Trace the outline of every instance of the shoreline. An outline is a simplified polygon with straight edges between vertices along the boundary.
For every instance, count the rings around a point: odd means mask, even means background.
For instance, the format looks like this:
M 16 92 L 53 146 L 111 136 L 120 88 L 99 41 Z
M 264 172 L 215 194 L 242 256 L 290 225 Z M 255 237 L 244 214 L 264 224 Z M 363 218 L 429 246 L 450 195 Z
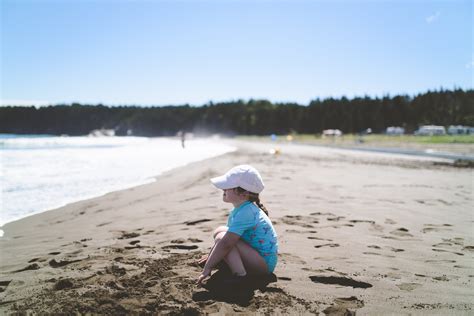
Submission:
M 472 255 L 474 240 L 472 233 L 472 171 L 438 163 L 444 160 L 401 158 L 397 156 L 349 152 L 295 145 L 281 146 L 280 155 L 269 155 L 272 144 L 230 141 L 238 147 L 237 151 L 175 168 L 158 176 L 154 182 L 74 203 L 4 225 L 6 238 L 0 238 L 2 271 L 0 275 L 0 311 L 117 313 L 121 311 L 176 312 L 193 311 L 197 313 L 292 313 L 309 314 L 323 311 L 328 314 L 355 310 L 364 314 L 396 313 L 403 314 L 422 312 L 469 314 L 474 307 L 469 298 L 474 294 L 466 285 L 473 279 Z M 278 279 L 267 292 L 259 292 L 245 305 L 208 298 L 200 301 L 195 294 L 204 292 L 193 285 L 200 270 L 193 261 L 211 247 L 210 232 L 226 220 L 230 207 L 221 201 L 220 193 L 210 185 L 209 179 L 240 163 L 250 163 L 260 170 L 266 184 L 262 197 L 279 236 L 280 249 L 279 260 L 275 273 Z
M 182 164 L 167 167 L 160 171 L 156 174 L 152 174 L 146 177 L 139 178 L 133 181 L 120 185 L 109 186 L 109 188 L 103 186 L 101 190 L 98 190 L 94 193 L 89 192 L 77 197 L 71 197 L 66 200 L 57 201 L 57 203 L 50 203 L 49 206 L 45 206 L 38 209 L 31 213 L 18 215 L 15 218 L 9 219 L 5 222 L 0 223 L 0 238 L 2 238 L 3 234 L 2 228 L 9 223 L 17 221 L 34 215 L 39 214 L 67 206 L 71 204 L 100 197 L 106 194 L 120 191 L 128 189 L 150 183 L 155 182 L 160 175 L 173 169 L 185 166 L 190 163 L 216 157 L 216 156 L 211 157 L 197 158 L 196 160 Z M 213 138 L 195 138 L 194 140 L 216 141 Z M 159 137 L 159 139 L 170 140 L 174 140 L 172 137 Z M 229 152 L 236 150 L 235 148 L 227 152 Z M 107 139 L 111 139 L 111 137 L 107 137 Z M 223 154 L 217 154 L 218 156 Z

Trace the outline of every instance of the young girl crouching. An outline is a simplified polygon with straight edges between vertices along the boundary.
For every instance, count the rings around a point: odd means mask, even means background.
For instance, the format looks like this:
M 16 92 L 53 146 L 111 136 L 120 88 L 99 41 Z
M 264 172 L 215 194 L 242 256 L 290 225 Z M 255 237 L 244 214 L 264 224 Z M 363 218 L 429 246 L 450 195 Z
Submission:
M 234 208 L 228 216 L 227 226 L 220 226 L 215 230 L 213 235 L 215 243 L 210 253 L 199 260 L 199 264 L 205 264 L 202 272 L 197 281 L 199 285 L 209 277 L 213 268 L 222 260 L 226 262 L 235 279 L 245 281 L 249 276 L 268 275 L 274 271 L 277 261 L 278 245 L 276 232 L 268 216 L 268 212 L 259 199 L 259 194 L 264 188 L 262 178 L 256 169 L 248 165 L 240 165 L 231 169 L 222 176 L 210 179 L 212 183 L 218 188 L 223 190 L 223 202 L 232 203 Z

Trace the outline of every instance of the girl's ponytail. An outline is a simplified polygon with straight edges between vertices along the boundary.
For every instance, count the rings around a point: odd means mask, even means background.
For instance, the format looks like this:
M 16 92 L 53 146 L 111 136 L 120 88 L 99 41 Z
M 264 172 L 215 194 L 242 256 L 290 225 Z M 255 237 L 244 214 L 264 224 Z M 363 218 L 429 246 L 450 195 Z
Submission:
M 255 202 L 260 209 L 268 216 L 269 216 L 268 210 L 267 210 L 265 206 L 261 203 L 259 198 L 258 196 L 258 194 Z
M 266 208 L 260 201 L 259 196 L 259 194 L 257 193 L 250 192 L 240 187 L 238 187 L 236 188 L 238 193 L 241 194 L 247 193 L 249 201 L 256 203 L 257 206 L 268 216 L 269 216 L 268 210 Z

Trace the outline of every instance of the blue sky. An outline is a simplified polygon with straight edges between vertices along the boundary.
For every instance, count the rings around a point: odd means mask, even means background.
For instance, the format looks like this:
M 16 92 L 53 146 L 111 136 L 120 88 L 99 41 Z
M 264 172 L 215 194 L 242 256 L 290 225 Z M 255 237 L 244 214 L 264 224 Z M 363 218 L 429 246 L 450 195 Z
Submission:
M 429 90 L 459 87 L 465 89 L 473 89 L 474 52 L 473 45 L 472 2 L 459 0 L 441 1 L 305 1 L 301 0 L 285 1 L 197 1 L 30 0 L 1 0 L 1 104 L 53 104 L 73 102 L 114 105 L 201 105 L 211 101 L 215 102 L 254 98 L 280 102 L 296 102 L 307 105 L 314 98 L 393 95 L 402 93 L 412 95 Z

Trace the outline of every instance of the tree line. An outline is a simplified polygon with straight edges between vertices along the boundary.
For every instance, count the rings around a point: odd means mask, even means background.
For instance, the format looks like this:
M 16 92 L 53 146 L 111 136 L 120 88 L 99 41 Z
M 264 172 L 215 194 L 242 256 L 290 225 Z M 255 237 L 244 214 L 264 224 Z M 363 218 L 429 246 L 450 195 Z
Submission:
M 68 135 L 85 135 L 96 129 L 113 129 L 117 135 L 158 136 L 171 136 L 180 131 L 193 132 L 197 134 L 210 134 L 217 133 L 224 134 L 259 135 L 296 133 L 317 134 L 326 129 L 339 129 L 345 133 L 358 133 L 368 128 L 377 133 L 384 132 L 388 126 L 402 126 L 408 132 L 415 130 L 418 126 L 430 124 L 447 126 L 452 125 L 463 125 L 474 126 L 474 90 L 453 89 L 449 90 L 430 91 L 412 97 L 407 95 L 376 97 L 334 98 L 316 99 L 305 105 L 294 103 L 272 103 L 266 100 L 242 100 L 195 106 L 186 105 L 178 106 L 147 107 L 133 106 L 110 107 L 102 105 L 73 104 L 42 107 L 18 107 L 12 106 L 0 107 L 0 133 Z

